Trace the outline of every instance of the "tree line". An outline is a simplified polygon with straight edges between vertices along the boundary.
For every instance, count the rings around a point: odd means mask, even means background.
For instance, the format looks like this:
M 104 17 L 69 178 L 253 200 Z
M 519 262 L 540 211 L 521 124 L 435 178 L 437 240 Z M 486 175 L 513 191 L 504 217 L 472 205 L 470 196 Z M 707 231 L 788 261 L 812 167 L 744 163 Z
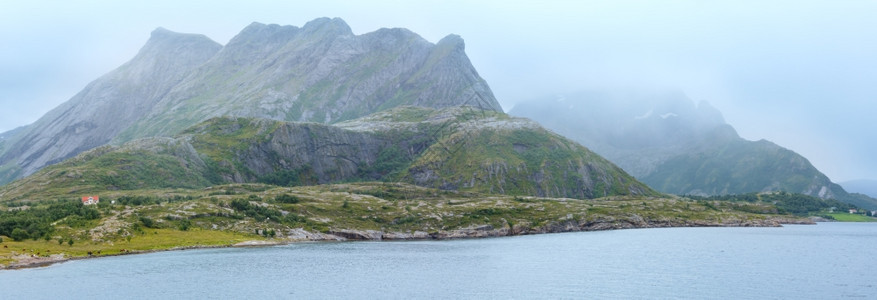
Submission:
M 100 212 L 94 207 L 84 205 L 79 201 L 60 201 L 44 206 L 32 207 L 28 209 L 17 209 L 4 211 L 0 211 L 0 235 L 4 235 L 9 237 L 14 240 L 19 241 L 30 238 L 35 240 L 42 238 L 49 240 L 55 228 L 52 223 L 66 218 L 65 222 L 73 225 L 82 223 L 85 221 L 99 219 L 101 216 Z

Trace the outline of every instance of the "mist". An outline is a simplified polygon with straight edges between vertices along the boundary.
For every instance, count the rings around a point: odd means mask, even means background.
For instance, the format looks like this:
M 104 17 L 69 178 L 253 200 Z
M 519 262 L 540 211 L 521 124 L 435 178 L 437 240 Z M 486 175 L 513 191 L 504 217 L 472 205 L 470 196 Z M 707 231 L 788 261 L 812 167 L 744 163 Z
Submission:
M 74 4 L 45 1 L 5 4 L 0 13 L 0 64 L 5 72 L 0 77 L 0 133 L 33 122 L 49 110 L 72 97 L 88 83 L 131 59 L 157 26 L 179 32 L 202 33 L 223 45 L 252 21 L 300 26 L 312 19 L 325 16 L 343 18 L 357 35 L 385 27 L 406 27 L 434 43 L 450 33 L 464 37 L 468 56 L 507 112 L 518 103 L 588 90 L 650 89 L 682 92 L 694 102 L 706 101 L 724 115 L 724 120 L 735 128 L 741 137 L 751 140 L 767 139 L 803 155 L 834 181 L 868 178 L 877 179 L 877 159 L 871 154 L 877 145 L 872 122 L 877 106 L 877 22 L 873 16 L 877 2 L 781 1 L 739 1 L 718 3 L 695 1 L 652 2 L 648 1 L 557 1 L 401 2 L 397 1 L 296 3 L 257 1 L 244 4 L 158 1 L 132 4 L 101 1 Z

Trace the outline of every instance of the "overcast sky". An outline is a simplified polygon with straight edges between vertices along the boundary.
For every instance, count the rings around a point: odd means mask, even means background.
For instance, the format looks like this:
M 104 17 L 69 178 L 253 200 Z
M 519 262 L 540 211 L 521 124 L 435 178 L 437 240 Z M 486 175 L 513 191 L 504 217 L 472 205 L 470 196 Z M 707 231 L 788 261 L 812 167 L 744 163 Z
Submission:
M 204 34 L 223 45 L 252 21 L 300 26 L 317 17 L 341 17 L 357 35 L 385 27 L 406 27 L 434 43 L 451 32 L 465 38 L 468 56 L 482 77 L 486 79 L 506 111 L 517 102 L 585 89 L 643 87 L 680 90 L 696 101 L 706 100 L 723 112 L 727 121 L 747 140 L 767 139 L 802 154 L 835 182 L 861 178 L 877 179 L 877 127 L 873 123 L 877 107 L 877 1 L 405 1 L 241 1 L 240 5 L 215 1 L 28 1 L 0 2 L 0 133 L 30 123 L 83 88 L 86 84 L 132 58 L 149 37 L 150 31 L 160 26 L 173 31 Z

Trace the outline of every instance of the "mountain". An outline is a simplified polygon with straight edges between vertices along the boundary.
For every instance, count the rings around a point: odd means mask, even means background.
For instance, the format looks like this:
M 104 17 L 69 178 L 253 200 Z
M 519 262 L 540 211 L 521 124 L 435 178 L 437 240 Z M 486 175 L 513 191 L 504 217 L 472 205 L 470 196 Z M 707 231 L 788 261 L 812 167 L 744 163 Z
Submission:
M 33 175 L 1 187 L 0 199 L 31 199 L 51 193 L 56 196 L 113 190 L 173 188 L 198 188 L 227 183 L 266 183 L 278 185 L 306 185 L 356 181 L 381 181 L 402 182 L 435 188 L 499 194 L 575 198 L 583 199 L 615 195 L 659 195 L 611 163 L 572 141 L 547 131 L 533 121 L 470 107 L 458 107 L 438 109 L 409 106 L 403 106 L 354 120 L 330 125 L 314 123 L 291 123 L 273 120 L 235 117 L 217 117 L 191 127 L 175 137 L 157 137 L 138 139 L 119 146 L 103 146 L 42 170 Z
M 0 133 L 0 142 L 2 142 L 16 135 L 22 130 L 26 128 L 25 126 L 21 126 L 6 132 Z
M 742 194 L 752 192 L 785 191 L 824 198 L 833 198 L 864 207 L 877 207 L 877 200 L 851 195 L 820 172 L 803 156 L 765 140 L 749 141 L 739 137 L 733 127 L 725 122 L 720 112 L 705 102 L 696 104 L 680 92 L 600 92 L 590 91 L 560 97 L 520 103 L 511 110 L 510 114 L 531 118 L 552 130 L 579 142 L 617 164 L 632 175 L 661 192 L 677 194 L 710 195 Z
M 8 144 L 7 140 L 8 140 L 13 137 L 20 133 L 21 131 L 27 128 L 26 126 L 22 126 L 6 132 L 0 133 L 0 153 L 4 152 Z
M 861 180 L 854 180 L 838 183 L 842 186 L 848 191 L 855 193 L 863 194 L 872 197 L 877 197 L 877 180 L 859 179 Z
M 484 80 L 480 78 L 465 55 L 463 39 L 452 34 L 433 44 L 406 29 L 383 29 L 356 37 L 342 20 L 322 18 L 309 22 L 304 27 L 252 24 L 235 37 L 212 59 L 165 97 L 155 111 L 121 134 L 117 139 L 123 141 L 145 136 L 171 135 L 208 118 L 229 115 L 291 121 L 305 121 L 329 124 L 362 116 L 401 105 L 411 105 L 437 108 L 464 105 L 469 105 L 497 111 L 501 108 Z
M 638 178 L 654 172 L 660 163 L 673 156 L 690 152 L 693 146 L 699 149 L 710 145 L 699 142 L 707 137 L 732 140 L 736 138 L 736 132 L 725 123 L 719 112 L 705 103 L 695 107 L 682 93 L 658 93 L 637 91 L 607 92 L 589 91 L 570 95 L 518 103 L 509 113 L 530 118 L 563 135 L 572 138 L 607 158 Z
M 219 51 L 221 46 L 202 35 L 180 34 L 159 28 L 152 32 L 150 39 L 135 57 L 115 70 L 93 81 L 71 99 L 52 110 L 35 122 L 10 137 L 6 149 L 0 153 L 0 183 L 31 174 L 44 166 L 55 163 L 89 149 L 106 144 L 124 129 L 153 109 L 160 99 L 193 70 Z
M 224 47 L 201 35 L 181 34 L 159 28 L 131 61 L 89 84 L 84 90 L 25 129 L 11 137 L 0 150 L 0 184 L 34 173 L 41 168 L 110 142 L 116 145 L 138 138 L 160 136 L 170 137 L 202 121 L 221 116 L 264 118 L 283 121 L 303 121 L 331 124 L 404 105 L 440 108 L 467 105 L 493 111 L 502 110 L 485 81 L 481 79 L 465 55 L 463 39 L 452 34 L 433 44 L 406 29 L 383 29 L 358 36 L 340 19 L 321 18 L 309 22 L 302 27 L 271 25 L 254 23 L 246 27 Z

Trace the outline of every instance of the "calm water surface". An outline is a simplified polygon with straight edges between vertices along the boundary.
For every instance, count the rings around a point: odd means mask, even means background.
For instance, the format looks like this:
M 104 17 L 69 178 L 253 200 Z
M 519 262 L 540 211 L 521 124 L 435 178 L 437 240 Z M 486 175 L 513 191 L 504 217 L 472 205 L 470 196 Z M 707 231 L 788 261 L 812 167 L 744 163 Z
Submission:
M 294 298 L 318 299 L 335 298 L 398 299 L 423 298 L 499 298 L 676 299 L 829 299 L 848 298 L 877 299 L 877 224 L 821 223 L 815 226 L 793 225 L 782 228 L 685 228 L 625 230 L 541 235 L 477 240 L 389 242 L 302 243 L 275 247 L 194 250 L 135 255 L 75 261 L 37 269 L 0 271 L 0 299 L 122 299 L 155 298 L 163 299 Z

